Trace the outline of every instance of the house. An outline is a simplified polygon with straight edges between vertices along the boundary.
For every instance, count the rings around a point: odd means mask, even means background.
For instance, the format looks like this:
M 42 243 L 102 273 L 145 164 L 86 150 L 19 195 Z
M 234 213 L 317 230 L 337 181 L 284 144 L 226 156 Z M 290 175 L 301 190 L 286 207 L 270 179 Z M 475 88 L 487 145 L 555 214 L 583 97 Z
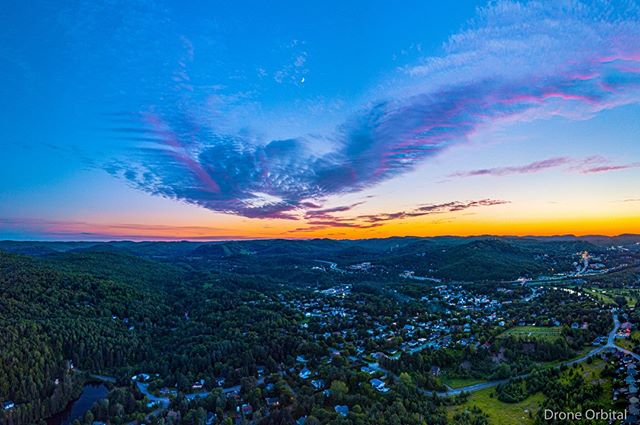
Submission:
M 316 379 L 311 381 L 312 386 L 316 389 L 319 390 L 323 388 L 325 384 L 324 380 L 320 379 Z
M 253 414 L 253 408 L 251 404 L 247 403 L 241 406 L 241 410 L 244 416 Z
M 278 407 L 280 404 L 280 399 L 276 397 L 267 397 L 266 396 L 265 401 L 268 407 Z
M 380 390 L 380 389 L 385 387 L 385 382 L 381 380 L 376 378 L 376 379 L 369 380 L 371 384 L 375 389 Z
M 435 365 L 431 367 L 431 374 L 434 376 L 439 376 L 441 371 L 440 367 Z
M 617 338 L 629 338 L 631 331 L 630 329 L 620 329 L 616 335 Z
M 204 385 L 205 381 L 204 379 L 200 379 L 199 381 L 194 382 L 193 386 L 192 384 L 192 389 L 202 389 Z
M 307 416 L 301 416 L 303 417 L 298 418 L 295 423 L 297 425 L 304 425 L 306 422 Z
M 212 412 L 208 412 L 206 418 L 206 425 L 212 425 L 214 422 L 216 418 L 216 414 Z
M 9 400 L 8 400 L 3 403 L 3 409 L 4 411 L 8 411 L 14 408 L 15 407 L 15 403 L 13 401 Z
M 382 393 L 386 393 L 390 391 L 390 389 L 386 387 L 386 383 L 383 381 L 379 379 L 372 379 L 370 382 L 373 387 L 378 391 Z
M 150 380 L 150 375 L 145 373 L 141 373 L 139 374 L 134 376 L 130 379 L 133 381 L 145 382 Z
M 311 371 L 307 368 L 303 368 L 299 373 L 299 377 L 302 379 L 308 379 L 311 375 Z
M 339 415 L 347 417 L 346 416 L 348 415 L 349 411 L 349 407 L 345 405 L 336 405 L 334 408 L 334 409 Z
M 217 378 L 216 381 L 216 385 L 221 387 L 224 386 L 225 382 L 225 378 Z
M 372 368 L 368 366 L 362 366 L 360 369 L 361 371 L 366 373 L 371 374 L 375 373 L 375 369 Z
M 241 386 L 239 385 L 237 386 L 226 388 L 222 390 L 223 394 L 226 394 L 227 397 L 234 397 L 239 395 L 240 393 Z

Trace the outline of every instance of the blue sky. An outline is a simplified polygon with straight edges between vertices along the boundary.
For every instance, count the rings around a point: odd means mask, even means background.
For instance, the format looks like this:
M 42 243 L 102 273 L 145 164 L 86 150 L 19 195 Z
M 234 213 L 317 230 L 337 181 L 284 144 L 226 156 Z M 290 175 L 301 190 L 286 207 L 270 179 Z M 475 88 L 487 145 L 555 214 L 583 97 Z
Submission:
M 0 65 L 3 69 L 0 133 L 0 238 L 303 237 L 313 236 L 362 237 L 367 235 L 414 234 L 547 232 L 531 223 L 556 221 L 550 232 L 567 222 L 567 233 L 620 232 L 597 224 L 614 216 L 632 224 L 638 216 L 637 190 L 631 183 L 638 175 L 637 117 L 640 82 L 640 15 L 636 3 L 434 2 L 317 2 L 268 4 L 260 2 L 197 2 L 116 2 L 14 3 L 0 12 Z M 538 193 L 561 175 L 564 182 L 534 203 L 521 199 L 522 190 Z M 594 202 L 594 213 L 571 223 L 568 217 Z M 514 217 L 504 227 L 490 217 Z M 548 205 L 573 199 L 559 209 Z

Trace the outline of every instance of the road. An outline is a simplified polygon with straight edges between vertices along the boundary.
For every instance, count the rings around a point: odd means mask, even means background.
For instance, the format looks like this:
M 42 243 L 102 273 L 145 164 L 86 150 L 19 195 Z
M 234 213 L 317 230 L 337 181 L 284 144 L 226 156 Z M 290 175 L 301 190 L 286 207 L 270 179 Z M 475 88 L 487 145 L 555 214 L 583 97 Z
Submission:
M 534 279 L 526 281 L 524 285 L 543 284 L 549 284 L 554 283 L 560 281 L 574 279 L 578 277 L 582 277 L 599 276 L 617 272 L 623 270 L 640 266 L 640 263 L 634 263 L 614 267 L 609 269 L 594 271 L 590 273 L 584 273 L 580 275 L 576 274 L 549 277 L 544 279 Z M 515 281 L 504 281 L 501 283 L 512 283 L 517 284 L 522 282 L 517 280 Z
M 612 349 L 620 351 L 631 356 L 640 361 L 640 355 L 639 355 L 616 345 L 615 344 L 615 337 L 620 325 L 620 324 L 617 314 L 612 312 L 614 326 L 608 336 L 607 344 L 599 347 L 595 348 L 586 354 L 580 357 L 563 363 L 556 367 L 565 366 L 569 366 L 586 361 L 590 357 L 597 355 L 606 350 Z M 509 379 L 490 381 L 468 386 L 455 389 L 451 389 L 441 392 L 437 392 L 437 395 L 441 397 L 446 397 L 458 395 L 464 392 L 469 393 L 492 387 L 508 382 Z M 517 378 L 526 378 L 529 374 L 517 376 Z M 433 391 L 423 390 L 422 391 L 427 394 L 431 394 Z
M 145 395 L 150 401 L 156 403 L 163 408 L 168 408 L 170 401 L 168 397 L 158 397 L 149 392 L 148 388 L 148 384 L 140 382 L 136 382 L 136 384 L 141 393 Z
M 330 268 L 330 270 L 341 272 L 343 272 L 345 271 L 339 268 L 338 269 L 337 263 L 329 261 L 323 260 L 313 260 L 320 263 L 328 264 Z

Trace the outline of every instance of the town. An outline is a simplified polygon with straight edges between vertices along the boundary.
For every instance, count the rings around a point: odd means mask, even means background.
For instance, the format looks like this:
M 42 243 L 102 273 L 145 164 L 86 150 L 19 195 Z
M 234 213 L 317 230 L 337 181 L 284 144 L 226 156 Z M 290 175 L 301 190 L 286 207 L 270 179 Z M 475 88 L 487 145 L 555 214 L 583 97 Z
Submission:
M 75 402 L 46 420 L 47 425 L 145 424 L 340 424 L 376 416 L 393 422 L 390 415 L 402 415 L 404 423 L 420 423 L 421 417 L 437 423 L 543 423 L 542 411 L 555 406 L 553 392 L 565 381 L 584 389 L 562 408 L 585 405 L 627 412 L 628 424 L 640 417 L 636 366 L 640 357 L 640 311 L 635 311 L 640 294 L 640 250 L 635 242 L 622 246 L 589 245 L 592 251 L 569 249 L 555 243 L 550 245 L 560 250 L 534 256 L 550 271 L 524 274 L 516 268 L 508 275 L 476 280 L 453 279 L 441 271 L 442 263 L 414 248 L 389 263 L 389 254 L 371 252 L 365 261 L 318 260 L 315 254 L 292 261 L 285 257 L 260 258 L 260 246 L 242 247 L 242 256 L 202 255 L 216 245 L 194 246 L 194 254 L 159 262 L 150 257 L 110 254 L 89 250 L 50 258 L 2 254 L 4 273 L 17 283 L 42 270 L 54 270 L 52 277 L 34 280 L 56 288 L 75 280 L 81 293 L 74 298 L 57 298 L 56 310 L 96 315 L 92 339 L 70 335 L 65 339 L 84 344 L 82 349 L 72 345 L 58 354 L 63 364 L 49 366 L 48 403 L 68 395 L 88 402 L 81 415 L 74 410 Z M 16 387 L 2 395 L 2 423 L 18 425 L 34 420 L 33 402 L 25 398 L 29 387 Z M 97 298 L 103 284 L 129 292 L 130 298 Z M 138 275 L 108 272 L 112 263 L 126 261 L 134 263 Z M 93 264 L 89 274 L 70 274 L 76 255 Z M 459 241 L 490 250 L 494 243 Z M 389 406 L 404 405 L 404 413 L 390 413 Z M 51 323 L 52 332 L 70 332 Z M 418 259 L 425 265 L 408 269 Z M 422 407 L 412 413 L 407 403 Z

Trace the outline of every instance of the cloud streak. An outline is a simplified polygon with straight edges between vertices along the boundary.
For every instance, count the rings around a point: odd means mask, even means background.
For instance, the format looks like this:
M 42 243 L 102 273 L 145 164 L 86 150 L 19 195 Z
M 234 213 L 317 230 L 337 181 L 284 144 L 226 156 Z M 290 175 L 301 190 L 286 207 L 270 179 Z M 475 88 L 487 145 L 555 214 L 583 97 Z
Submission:
M 449 177 L 457 177 L 461 178 L 483 176 L 504 176 L 518 174 L 530 174 L 537 173 L 551 169 L 565 167 L 565 171 L 569 171 L 584 174 L 602 173 L 612 171 L 616 171 L 640 167 L 640 163 L 612 164 L 610 160 L 599 156 L 592 156 L 584 158 L 554 157 L 529 163 L 524 165 L 488 168 L 465 171 L 460 171 L 449 175 Z
M 193 96 L 176 103 L 168 101 L 141 115 L 141 121 L 129 131 L 117 130 L 118 137 L 139 143 L 136 151 L 105 166 L 109 172 L 145 192 L 198 205 L 214 211 L 256 218 L 307 219 L 309 224 L 324 225 L 329 222 L 311 210 L 330 196 L 359 191 L 412 170 L 418 165 L 488 127 L 515 121 L 553 118 L 584 119 L 605 109 L 637 102 L 640 98 L 640 12 L 630 7 L 619 13 L 610 5 L 587 5 L 577 2 L 499 3 L 480 10 L 464 31 L 452 36 L 444 46 L 442 56 L 426 58 L 392 78 L 366 102 L 334 129 L 323 134 L 302 134 L 279 140 L 263 139 L 261 130 L 248 124 L 244 129 L 231 133 L 220 131 Z M 570 164 L 571 160 L 558 157 L 521 166 L 472 171 L 469 175 L 500 175 L 536 172 Z M 615 165 L 599 164 L 580 172 L 594 173 L 614 170 Z M 386 218 L 360 217 L 367 225 L 375 226 Z M 355 223 L 333 220 L 334 227 L 346 227 Z
M 46 234 L 48 238 L 70 240 L 178 240 L 186 239 L 193 240 L 218 240 L 243 239 L 247 236 L 229 234 L 227 229 L 204 226 L 178 226 L 154 224 L 122 223 L 102 223 L 67 220 L 53 220 L 14 218 L 0 218 L 0 229 L 11 232 L 17 232 L 28 235 L 41 235 Z
M 387 222 L 440 214 L 453 213 L 480 207 L 487 207 L 508 204 L 510 201 L 490 199 L 484 199 L 472 201 L 454 201 L 443 203 L 422 205 L 408 211 L 398 211 L 389 213 L 366 214 L 347 216 L 340 216 L 335 214 L 348 211 L 359 204 L 334 208 L 325 210 L 319 214 L 307 213 L 306 217 L 310 226 L 297 228 L 291 232 L 315 231 L 331 227 L 337 227 L 363 229 L 378 227 L 383 225 Z

